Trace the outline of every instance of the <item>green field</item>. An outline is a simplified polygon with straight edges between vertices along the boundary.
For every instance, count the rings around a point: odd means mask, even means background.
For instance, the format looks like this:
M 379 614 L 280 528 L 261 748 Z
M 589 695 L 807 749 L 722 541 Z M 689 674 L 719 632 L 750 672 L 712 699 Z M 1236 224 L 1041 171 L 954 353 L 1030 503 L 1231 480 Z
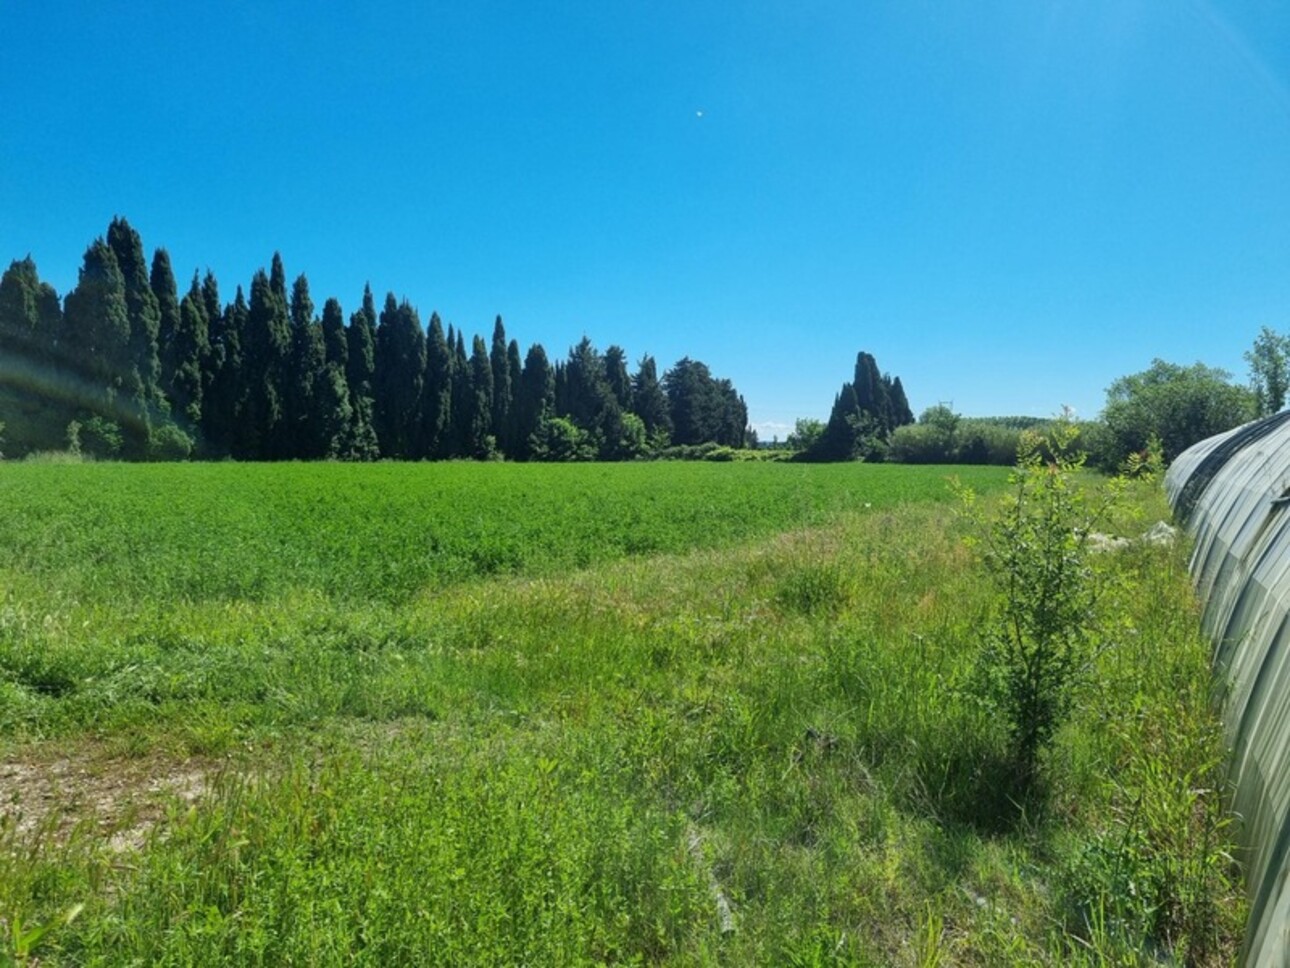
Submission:
M 1113 638 L 1049 760 L 1044 802 L 1014 803 L 1003 770 L 1004 730 L 971 689 L 991 597 L 940 468 L 852 465 L 16 465 L 0 466 L 0 801 L 0 914 L 10 955 L 29 927 L 52 926 L 34 950 L 44 964 L 1130 964 L 1171 953 L 1191 963 L 1223 964 L 1234 955 L 1242 916 L 1220 796 L 1221 752 L 1182 548 L 1137 548 L 1104 561 L 1116 578 L 1104 607 Z M 1120 527 L 1131 534 L 1164 512 L 1158 494 L 1146 486 L 1134 491 Z M 987 495 L 1005 485 L 1001 469 L 955 468 L 953 473 Z

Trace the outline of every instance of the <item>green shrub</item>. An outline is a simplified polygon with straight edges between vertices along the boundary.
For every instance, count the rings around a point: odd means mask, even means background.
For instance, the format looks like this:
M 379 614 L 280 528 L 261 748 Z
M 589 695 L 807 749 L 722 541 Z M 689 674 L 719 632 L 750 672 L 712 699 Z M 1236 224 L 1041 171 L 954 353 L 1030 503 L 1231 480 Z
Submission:
M 984 533 L 984 560 L 998 593 L 994 614 L 986 630 L 980 673 L 981 694 L 1007 721 L 1011 754 L 1021 789 L 1030 787 L 1037 775 L 1039 759 L 1071 709 L 1075 686 L 1089 669 L 1096 654 L 1095 611 L 1101 589 L 1088 544 L 1089 535 L 1110 509 L 1109 500 L 1094 504 L 1076 479 L 1085 457 L 1072 451 L 1078 433 L 1072 422 L 1057 421 L 1046 438 L 1029 431 L 1023 431 L 1017 465 L 1010 478 L 1011 492 Z M 1112 499 L 1118 488 L 1107 490 Z

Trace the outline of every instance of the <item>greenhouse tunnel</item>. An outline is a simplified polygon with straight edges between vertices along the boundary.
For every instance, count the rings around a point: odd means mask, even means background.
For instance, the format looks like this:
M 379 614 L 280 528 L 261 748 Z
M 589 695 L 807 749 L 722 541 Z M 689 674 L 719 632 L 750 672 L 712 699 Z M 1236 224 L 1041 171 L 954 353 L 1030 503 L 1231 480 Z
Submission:
M 1289 410 L 1204 440 L 1178 455 L 1164 479 L 1167 495 L 1177 518 L 1195 538 L 1190 569 L 1203 607 L 1203 628 L 1214 644 L 1214 672 L 1220 687 L 1226 744 L 1231 751 L 1232 808 L 1241 818 L 1241 837 L 1250 907 L 1243 962 L 1248 965 L 1282 965 L 1290 956 L 1290 765 L 1290 414 Z

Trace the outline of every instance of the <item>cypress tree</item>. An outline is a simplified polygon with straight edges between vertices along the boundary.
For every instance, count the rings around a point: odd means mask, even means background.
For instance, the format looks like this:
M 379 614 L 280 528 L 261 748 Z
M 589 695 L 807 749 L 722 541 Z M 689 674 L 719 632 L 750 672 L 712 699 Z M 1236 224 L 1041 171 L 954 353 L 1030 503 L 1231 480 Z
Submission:
M 23 261 L 14 260 L 0 279 L 0 349 L 10 360 L 19 361 L 24 369 L 44 369 L 51 365 L 55 357 L 55 346 L 61 327 L 61 313 L 57 294 L 50 285 L 40 282 L 35 262 L 28 256 Z
M 249 311 L 242 288 L 238 285 L 234 301 L 219 316 L 219 324 L 211 328 L 212 347 L 209 385 L 205 393 L 202 411 L 204 440 L 209 451 L 216 455 L 246 455 L 247 449 L 238 438 L 248 417 L 243 394 L 247 385 L 244 351 Z M 209 272 L 202 289 L 206 304 L 210 304 L 213 279 Z
M 507 348 L 507 366 L 511 398 L 511 405 L 505 437 L 506 442 L 504 450 L 508 457 L 514 457 L 522 447 L 522 440 L 520 436 L 519 396 L 522 373 L 519 345 L 515 339 L 510 339 Z
M 890 395 L 892 403 L 893 429 L 914 423 L 915 419 L 905 393 L 900 377 L 896 377 L 892 382 Z
M 325 352 L 321 328 L 314 317 L 314 307 L 306 277 L 302 272 L 293 283 L 289 311 L 291 338 L 290 358 L 286 374 L 287 455 L 308 460 L 325 456 L 330 442 L 325 440 L 315 409 L 314 393 L 325 363 Z
M 120 403 L 130 415 L 121 422 L 125 457 L 140 458 L 147 454 L 151 431 L 151 413 L 164 413 L 166 408 L 160 386 L 160 363 L 158 349 L 160 311 L 156 297 L 152 291 L 140 236 L 124 218 L 115 218 L 109 226 L 107 244 L 114 256 L 123 281 L 130 333 L 127 358 L 119 361 L 125 368 L 118 377 Z
M 272 256 L 269 280 L 270 289 L 274 297 L 278 299 L 283 306 L 287 306 L 286 277 L 282 259 L 279 252 L 275 251 Z
M 626 353 L 620 346 L 612 345 L 604 353 L 604 366 L 607 383 L 620 409 L 624 411 L 632 411 L 632 385 L 628 374 Z
M 224 315 L 221 307 L 218 284 L 212 272 L 208 269 L 201 283 L 201 297 L 208 324 L 208 339 L 210 350 L 206 357 L 203 373 L 203 396 L 207 398 L 217 373 L 223 362 L 223 352 L 222 345 L 225 322 Z
M 451 426 L 453 383 L 453 363 L 452 356 L 438 313 L 432 313 L 427 337 L 426 370 L 423 387 L 421 425 L 424 455 L 430 459 L 442 459 L 452 455 Z
M 857 457 L 864 414 L 856 388 L 849 382 L 843 384 L 842 390 L 835 398 L 828 422 L 822 434 L 808 453 L 808 459 L 823 461 L 849 461 Z
M 507 342 L 502 317 L 497 315 L 495 322 L 489 355 L 491 400 L 490 432 L 494 439 L 495 446 L 507 452 L 510 446 L 509 434 L 510 412 L 513 405 L 513 393 L 507 356 Z
M 399 304 L 389 292 L 376 331 L 375 362 L 375 428 L 383 456 L 401 459 L 414 457 L 419 435 L 421 396 L 424 380 L 426 350 L 424 333 L 416 312 L 406 300 Z
M 112 249 L 100 238 L 87 249 L 76 287 L 67 295 L 65 309 L 65 329 L 68 346 L 68 358 L 78 360 L 78 372 L 74 375 L 77 404 L 87 422 L 98 417 L 97 438 L 88 448 L 99 456 L 117 456 L 121 443 L 120 428 L 126 428 L 133 446 L 138 446 L 141 436 L 145 441 L 148 428 L 147 416 L 138 397 L 138 377 L 131 345 L 131 326 L 127 305 L 125 281 Z
M 57 345 L 62 329 L 62 314 L 57 294 L 50 285 L 40 281 L 35 263 L 28 257 L 20 261 L 14 260 L 0 279 L 0 411 L 5 417 L 5 452 L 12 456 L 21 456 L 32 451 L 57 449 L 64 445 L 65 428 L 70 417 L 65 401 L 66 381 L 57 364 Z
M 318 456 L 330 459 L 359 459 L 353 436 L 354 416 L 347 381 L 348 348 L 343 311 L 338 299 L 330 298 L 324 304 L 320 330 L 323 359 L 322 365 L 316 376 L 313 391 L 313 405 L 310 413 L 311 437 L 316 443 Z
M 468 409 L 466 454 L 479 459 L 489 458 L 495 452 L 496 440 L 490 432 L 492 423 L 493 405 L 493 372 L 487 346 L 482 337 L 475 335 L 473 339 L 470 363 L 470 388 Z
M 208 319 L 213 328 L 216 324 L 216 320 L 222 317 L 223 309 L 220 297 L 218 283 L 212 271 L 208 268 L 202 282 L 202 295 Z
M 346 371 L 346 380 L 349 390 L 352 418 L 351 451 L 354 459 L 373 460 L 380 456 L 379 445 L 374 428 L 375 332 L 377 318 L 370 285 L 365 285 L 361 308 L 351 316 L 346 335 L 348 353 Z
M 541 344 L 532 344 L 526 355 L 521 375 L 517 409 L 519 419 L 517 427 L 518 445 L 518 456 L 522 459 L 528 459 L 532 454 L 533 444 L 545 421 L 554 416 L 555 398 L 555 385 L 554 374 L 544 349 Z
M 290 456 L 290 439 L 284 400 L 285 373 L 291 350 L 291 332 L 285 304 L 262 269 L 253 277 L 245 330 L 242 404 L 245 411 L 238 432 L 234 457 L 258 460 L 278 460 Z
M 646 354 L 639 362 L 637 372 L 633 378 L 633 412 L 642 420 L 647 434 L 653 446 L 660 448 L 667 446 L 671 441 L 672 425 L 668 400 L 658 378 L 655 358 Z
M 209 338 L 209 323 L 197 275 L 195 273 L 191 286 L 179 307 L 179 320 L 170 336 L 168 354 L 172 361 L 169 384 L 164 388 L 172 406 L 172 414 L 185 432 L 194 433 L 200 428 L 203 402 L 203 375 L 210 351 Z
M 884 385 L 874 357 L 870 354 L 862 351 L 857 355 L 853 386 L 858 405 L 859 412 L 871 418 L 879 435 L 885 437 L 891 429 L 889 421 L 890 406 L 887 400 L 886 389 Z
M 175 332 L 180 324 L 180 309 L 176 283 L 167 249 L 157 248 L 154 253 L 148 284 L 158 305 L 158 322 L 157 343 L 160 366 L 159 381 L 162 391 L 170 401 L 173 410 L 177 409 L 173 399 L 168 395 L 173 384 L 177 363 L 172 343 Z
M 342 374 L 347 374 L 349 352 L 343 310 L 338 300 L 333 297 L 327 299 L 324 305 L 321 321 L 321 331 L 323 343 L 325 364 L 338 366 Z
M 454 335 L 450 325 L 448 343 L 452 347 L 451 438 L 452 456 L 471 456 L 470 444 L 471 438 L 471 417 L 473 402 L 472 380 L 469 359 L 466 355 L 463 334 L 459 330 Z

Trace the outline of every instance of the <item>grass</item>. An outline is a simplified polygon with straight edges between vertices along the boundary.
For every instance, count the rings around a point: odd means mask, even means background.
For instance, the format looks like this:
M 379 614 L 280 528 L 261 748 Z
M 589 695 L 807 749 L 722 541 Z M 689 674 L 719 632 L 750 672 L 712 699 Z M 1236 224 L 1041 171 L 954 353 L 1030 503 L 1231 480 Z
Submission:
M 89 776 L 198 764 L 207 777 L 197 798 L 160 792 L 134 808 L 88 810 L 0 831 L 0 913 L 13 925 L 50 924 L 76 903 L 86 907 L 40 941 L 41 964 L 1137 964 L 1162 954 L 1200 965 L 1232 960 L 1244 916 L 1221 798 L 1221 749 L 1182 548 L 1138 548 L 1104 560 L 1116 580 L 1105 613 L 1113 642 L 1045 766 L 1047 797 L 1019 804 L 1008 796 L 1004 730 L 971 689 L 990 594 L 937 469 L 678 464 L 617 467 L 380 466 L 376 467 L 6 467 L 0 485 L 10 513 L 0 529 L 9 556 L 0 626 L 0 761 L 38 766 L 80 757 Z M 491 571 L 470 555 L 470 535 L 508 535 L 515 556 Z M 1160 498 L 1144 489 L 1133 498 L 1141 516 L 1162 515 Z M 971 481 L 981 491 L 1002 485 L 1002 473 L 982 470 Z M 388 572 L 407 584 L 370 594 Z M 431 532 L 451 551 L 426 557 Z

